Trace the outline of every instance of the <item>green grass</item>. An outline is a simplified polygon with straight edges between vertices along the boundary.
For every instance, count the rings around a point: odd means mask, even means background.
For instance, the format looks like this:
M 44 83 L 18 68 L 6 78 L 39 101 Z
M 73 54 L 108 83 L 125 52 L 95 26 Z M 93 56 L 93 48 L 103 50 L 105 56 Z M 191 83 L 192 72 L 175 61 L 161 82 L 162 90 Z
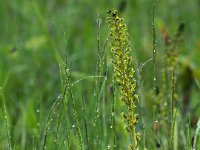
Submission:
M 1 20 L 0 27 L 0 149 L 14 149 L 18 150 L 29 149 L 72 149 L 127 149 L 131 142 L 128 132 L 124 131 L 125 123 L 121 114 L 127 109 L 120 100 L 120 93 L 113 77 L 113 68 L 108 37 L 110 33 L 106 23 L 107 10 L 120 7 L 122 0 L 117 1 L 87 0 L 76 1 L 70 0 L 29 1 L 25 0 L 12 0 L 8 1 L 0 0 L 0 16 Z M 137 81 L 137 91 L 140 100 L 137 104 L 136 111 L 139 115 L 138 124 L 136 130 L 141 133 L 141 139 L 139 143 L 140 149 L 156 149 L 160 145 L 162 149 L 168 149 L 167 144 L 172 149 L 189 149 L 193 146 L 192 139 L 196 139 L 196 149 L 200 148 L 200 141 L 198 136 L 199 128 L 197 124 L 200 114 L 199 101 L 200 83 L 200 28 L 200 4 L 198 0 L 182 0 L 157 1 L 155 11 L 154 25 L 156 33 L 156 39 L 153 35 L 152 24 L 153 0 L 127 0 L 125 7 L 119 10 L 127 26 L 132 50 L 130 55 L 134 58 L 135 77 Z M 180 45 L 181 50 L 178 56 L 178 63 L 175 72 L 177 78 L 176 82 L 171 80 L 171 76 L 164 78 L 166 71 L 166 50 L 165 39 L 167 32 L 172 40 L 181 22 L 185 22 L 185 29 L 183 35 L 183 41 Z M 170 98 L 166 96 L 165 86 L 174 82 L 174 91 L 168 87 L 173 98 L 177 95 L 177 103 L 172 115 L 170 107 Z M 156 49 L 156 57 L 152 56 L 154 45 Z M 174 131 L 174 137 L 170 136 Z

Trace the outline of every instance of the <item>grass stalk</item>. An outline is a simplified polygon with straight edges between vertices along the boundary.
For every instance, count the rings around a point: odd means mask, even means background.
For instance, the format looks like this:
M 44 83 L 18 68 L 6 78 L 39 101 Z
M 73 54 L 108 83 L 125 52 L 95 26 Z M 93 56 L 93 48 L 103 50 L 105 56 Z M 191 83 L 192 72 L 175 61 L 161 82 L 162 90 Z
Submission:
M 63 120 L 64 111 L 64 107 L 62 104 L 59 108 L 59 112 L 57 124 L 56 129 L 56 137 L 54 141 L 55 145 L 55 150 L 60 146 L 58 146 L 59 142 L 58 144 L 59 129 L 61 125 L 62 120 Z
M 78 114 L 77 109 L 76 107 L 74 98 L 72 90 L 71 82 L 70 80 L 69 69 L 66 63 L 65 74 L 66 74 L 67 86 L 67 95 L 68 99 L 70 99 L 72 103 L 72 106 L 74 118 L 77 131 L 79 144 L 81 150 L 82 148 L 83 150 L 82 138 L 80 129 L 80 125 L 78 119 Z
M 195 131 L 194 141 L 192 146 L 193 148 L 191 149 L 196 150 L 197 150 L 197 144 L 198 136 L 200 132 L 200 119 L 199 119 L 197 124 L 196 133 Z
M 85 131 L 86 145 L 85 149 L 89 150 L 90 148 L 90 141 L 88 133 L 88 130 L 86 117 L 85 117 L 84 117 L 84 127 Z M 82 93 L 82 108 L 84 115 L 85 116 L 87 115 L 86 114 L 86 110 L 85 112 L 86 109 L 83 95 L 83 91 Z
M 99 143 L 99 139 L 100 123 L 100 102 L 103 98 L 104 92 L 103 90 L 105 86 L 105 82 L 107 79 L 107 75 L 106 71 L 103 76 L 103 68 L 103 67 L 105 59 L 105 55 L 104 55 L 105 50 L 108 40 L 107 38 L 103 46 L 101 48 L 101 44 L 100 37 L 101 37 L 100 32 L 101 23 L 99 15 L 98 14 L 97 23 L 97 41 L 98 57 L 96 69 L 96 74 L 97 78 L 96 82 L 94 95 L 96 98 L 95 115 L 94 121 L 95 133 L 96 135 L 94 143 L 96 143 L 98 147 Z M 103 109 L 102 111 L 102 116 L 103 118 L 105 116 L 104 111 Z M 105 120 L 102 118 L 103 124 L 103 126 L 105 127 Z M 102 102 L 102 106 L 104 109 L 104 102 Z M 105 138 L 105 132 L 102 133 L 104 133 L 103 137 Z M 106 128 L 104 128 L 102 129 L 104 130 Z M 102 75 L 103 77 L 101 80 Z
M 42 145 L 42 149 L 44 150 L 47 149 L 47 144 L 46 146 L 47 142 L 47 139 L 51 123 L 53 122 L 52 113 L 55 112 L 55 111 L 57 107 L 58 105 L 59 107 L 61 97 L 59 95 L 58 97 L 53 104 L 50 109 L 49 113 L 48 114 L 47 121 L 45 127 L 44 140 Z
M 153 39 L 152 43 L 153 45 L 153 86 L 154 94 L 153 98 L 155 102 L 156 97 L 155 99 L 156 95 L 156 51 L 157 53 L 156 46 L 156 36 L 155 21 L 155 16 L 156 4 L 156 0 L 154 0 L 153 4 L 153 8 L 152 21 L 152 25 Z
M 6 108 L 4 95 L 3 94 L 1 89 L 1 93 L 3 101 L 4 115 L 5 124 L 6 128 L 7 139 L 8 143 L 8 149 L 11 150 L 12 150 L 11 137 L 9 128 L 8 119 L 8 114 Z

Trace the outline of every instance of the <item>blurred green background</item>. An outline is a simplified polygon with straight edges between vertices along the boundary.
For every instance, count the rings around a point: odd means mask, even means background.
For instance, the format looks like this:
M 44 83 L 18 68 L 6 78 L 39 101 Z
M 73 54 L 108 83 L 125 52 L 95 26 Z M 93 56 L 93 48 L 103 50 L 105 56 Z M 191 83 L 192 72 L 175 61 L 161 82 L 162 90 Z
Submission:
M 8 149 L 5 121 L 5 117 L 3 99 L 4 99 L 8 117 L 9 130 L 11 135 L 11 140 L 12 146 L 16 149 L 36 149 L 40 147 L 49 110 L 55 100 L 61 91 L 61 85 L 58 61 L 56 57 L 58 53 L 64 60 L 67 55 L 72 77 L 72 83 L 86 76 L 95 75 L 98 55 L 97 33 L 98 29 L 97 24 L 98 14 L 101 22 L 100 32 L 101 36 L 100 41 L 102 45 L 108 36 L 108 31 L 106 23 L 107 10 L 113 8 L 117 8 L 127 24 L 130 35 L 131 46 L 133 50 L 133 56 L 137 65 L 143 63 L 147 60 L 152 57 L 152 16 L 153 0 L 112 0 L 114 1 L 104 0 L 7 0 L 0 0 L 0 86 L 1 90 L 0 107 L 0 149 Z M 185 80 L 189 80 L 185 75 L 185 68 L 190 68 L 192 73 L 193 82 L 191 95 L 190 110 L 199 104 L 200 90 L 198 86 L 200 79 L 200 0 L 161 0 L 157 2 L 156 9 L 155 19 L 157 38 L 157 58 L 156 62 L 158 82 L 161 82 L 161 70 L 163 63 L 165 47 L 164 35 L 168 33 L 172 38 L 181 22 L 185 22 L 184 44 L 179 59 L 180 66 L 179 73 L 181 77 L 180 84 Z M 73 88 L 78 109 L 82 107 L 80 103 L 83 92 L 87 107 L 85 115 L 89 122 L 93 122 L 89 119 L 94 112 L 95 101 L 93 96 L 95 87 L 95 79 L 91 78 L 82 81 Z M 153 77 L 152 68 L 152 63 L 148 63 L 143 69 L 141 75 L 144 91 L 152 88 L 152 81 Z M 199 106 L 195 112 L 191 112 L 193 117 L 200 117 Z M 146 100 L 147 113 L 152 102 Z M 110 56 L 109 45 L 106 49 L 106 54 L 109 60 Z M 109 93 L 107 92 L 106 104 L 110 105 L 109 99 Z M 83 115 L 80 111 L 80 122 Z M 108 81 L 107 86 L 113 82 Z M 148 92 L 143 94 L 148 95 Z M 108 106 L 109 111 L 111 106 Z

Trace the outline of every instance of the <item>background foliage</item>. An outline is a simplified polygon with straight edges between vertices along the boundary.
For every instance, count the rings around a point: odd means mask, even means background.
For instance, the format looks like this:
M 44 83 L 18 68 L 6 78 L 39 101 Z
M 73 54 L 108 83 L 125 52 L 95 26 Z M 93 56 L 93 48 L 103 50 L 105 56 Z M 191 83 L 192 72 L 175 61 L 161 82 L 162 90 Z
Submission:
M 107 10 L 114 8 L 118 8 L 127 25 L 132 49 L 132 54 L 134 58 L 135 68 L 139 68 L 141 64 L 152 58 L 152 17 L 153 1 L 149 0 L 121 0 L 116 1 L 96 0 L 45 0 L 41 1 L 37 0 L 0 0 L 0 88 L 1 92 L 0 103 L 0 149 L 9 149 L 8 143 L 7 130 L 11 137 L 10 141 L 12 149 L 38 149 L 42 147 L 47 119 L 53 104 L 62 92 L 63 85 L 61 81 L 59 63 L 67 58 L 68 66 L 70 68 L 71 84 L 84 77 L 89 77 L 75 84 L 72 88 L 77 113 L 84 145 L 84 148 L 91 147 L 96 147 L 92 139 L 96 137 L 96 129 L 93 124 L 96 113 L 96 78 L 91 76 L 96 76 L 98 57 L 98 46 L 97 37 L 98 27 L 97 22 L 99 17 L 101 25 L 100 28 L 100 44 L 103 45 L 108 35 L 108 31 L 106 23 Z M 156 43 L 157 52 L 156 65 L 156 74 L 158 89 L 162 86 L 162 78 L 161 71 L 164 65 L 163 58 L 164 60 L 166 33 L 172 38 L 181 22 L 185 23 L 184 41 L 182 45 L 182 49 L 178 59 L 179 65 L 177 72 L 178 76 L 178 88 L 179 100 L 183 101 L 184 93 L 182 88 L 188 80 L 192 91 L 189 94 L 188 118 L 180 117 L 182 121 L 183 125 L 179 130 L 184 131 L 187 127 L 189 117 L 191 125 L 191 136 L 193 136 L 196 128 L 196 124 L 200 114 L 199 103 L 200 59 L 200 32 L 199 28 L 200 24 L 200 0 L 169 0 L 167 1 L 158 1 L 156 6 L 155 23 L 157 36 Z M 100 149 L 110 148 L 113 144 L 111 139 L 114 135 L 110 129 L 113 96 L 112 93 L 112 65 L 110 61 L 110 47 L 106 46 L 105 53 L 106 57 L 102 71 L 107 71 L 106 79 L 100 78 L 103 88 L 103 97 L 100 102 L 100 118 L 99 129 Z M 59 105 L 54 111 L 54 115 L 50 115 L 55 121 L 49 125 L 50 128 L 48 136 L 47 145 L 48 149 L 53 149 L 64 148 L 62 143 L 70 141 L 65 141 L 65 136 L 69 136 L 71 145 L 65 146 L 72 149 L 78 149 L 77 129 L 72 129 L 75 123 L 72 103 L 68 103 L 68 109 L 62 113 L 68 119 L 59 123 L 62 126 L 58 132 L 59 137 L 58 148 L 55 147 L 56 128 L 60 112 L 64 108 Z M 152 109 L 153 109 L 153 65 L 151 61 L 142 68 L 140 75 L 140 80 L 142 87 L 141 94 L 143 97 L 138 111 L 142 111 L 142 119 L 145 123 L 140 125 L 140 129 L 147 131 L 148 136 L 152 134 L 152 127 L 155 120 Z M 124 127 L 121 117 L 122 106 L 121 102 L 116 101 L 115 105 L 116 109 L 116 113 L 115 119 L 117 123 L 116 132 L 117 146 L 121 149 L 126 149 L 128 144 L 127 135 L 125 132 L 120 132 Z M 87 141 L 85 130 L 85 122 L 87 122 L 87 127 L 89 139 L 89 145 Z M 8 129 L 6 129 L 5 114 L 7 118 Z M 148 144 L 151 146 L 154 141 L 152 138 Z M 185 138 L 187 133 L 182 133 Z M 6 114 L 4 107 L 4 100 L 5 102 Z M 182 140 L 180 135 L 178 140 Z

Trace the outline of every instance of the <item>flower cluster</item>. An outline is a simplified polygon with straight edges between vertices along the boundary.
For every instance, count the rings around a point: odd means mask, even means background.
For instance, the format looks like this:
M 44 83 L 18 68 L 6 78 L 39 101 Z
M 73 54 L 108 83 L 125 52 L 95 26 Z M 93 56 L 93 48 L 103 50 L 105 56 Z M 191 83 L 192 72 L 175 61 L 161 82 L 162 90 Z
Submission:
M 127 129 L 130 134 L 133 138 L 134 142 L 134 148 L 138 147 L 139 134 L 135 131 L 136 126 L 138 122 L 138 114 L 135 113 L 136 101 L 138 101 L 138 96 L 135 92 L 136 86 L 136 81 L 134 77 L 135 70 L 132 66 L 132 62 L 133 60 L 131 56 L 130 55 L 131 48 L 130 47 L 130 43 L 128 37 L 127 28 L 125 24 L 124 25 L 124 20 L 118 16 L 118 14 L 117 10 L 113 9 L 112 10 L 107 12 L 111 15 L 107 18 L 107 22 L 110 29 L 111 50 L 112 56 L 112 62 L 114 66 L 114 75 L 115 79 L 119 86 L 119 90 L 121 94 L 121 99 L 126 105 L 128 109 L 128 113 L 127 114 L 123 114 L 124 117 L 127 122 Z
M 180 44 L 183 40 L 183 36 L 184 28 L 185 24 L 183 23 L 182 22 L 179 26 L 177 31 L 174 37 L 173 43 L 172 41 L 171 43 L 166 45 L 167 47 L 167 61 L 168 69 L 172 70 L 173 68 L 174 70 L 177 65 L 178 54 L 180 53 Z

